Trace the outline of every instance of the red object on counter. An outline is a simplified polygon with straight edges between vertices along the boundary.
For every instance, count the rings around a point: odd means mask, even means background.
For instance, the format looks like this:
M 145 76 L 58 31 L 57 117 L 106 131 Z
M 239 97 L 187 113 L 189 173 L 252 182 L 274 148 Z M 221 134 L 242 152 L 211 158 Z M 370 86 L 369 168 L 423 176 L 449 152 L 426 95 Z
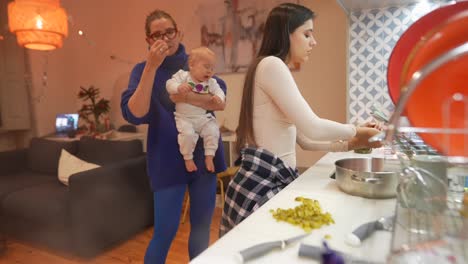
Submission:
M 395 105 L 397 103 L 401 92 L 402 84 L 402 72 L 405 62 L 416 44 L 420 41 L 422 37 L 426 35 L 435 27 L 446 21 L 455 14 L 456 14 L 468 9 L 468 1 L 459 1 L 459 2 L 441 7 L 425 15 L 415 22 L 405 31 L 397 42 L 390 56 L 387 71 L 387 76 L 388 90 L 391 98 Z
M 406 114 L 412 125 L 416 127 L 468 129 L 468 53 L 445 64 L 427 76 L 416 88 L 406 104 Z M 468 42 L 468 10 L 456 15 L 443 24 L 437 27 L 417 44 L 408 58 L 406 67 L 401 74 L 407 84 L 414 73 L 430 63 L 435 59 L 452 49 Z M 444 132 L 439 134 L 424 133 L 420 134 L 424 141 L 432 146 L 442 153 L 449 156 L 463 156 L 468 157 L 468 134 L 449 134 Z

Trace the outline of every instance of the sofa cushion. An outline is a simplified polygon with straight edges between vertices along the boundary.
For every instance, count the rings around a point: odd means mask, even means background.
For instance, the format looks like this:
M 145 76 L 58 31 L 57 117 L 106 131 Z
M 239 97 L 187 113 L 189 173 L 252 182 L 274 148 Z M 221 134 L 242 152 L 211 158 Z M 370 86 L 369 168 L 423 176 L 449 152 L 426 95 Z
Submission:
M 3 212 L 10 219 L 18 219 L 18 221 L 25 221 L 36 227 L 43 227 L 52 226 L 55 228 L 64 228 L 69 220 L 68 215 L 68 188 L 62 185 L 59 181 L 55 180 L 55 181 L 45 183 L 38 185 L 25 188 L 9 194 L 1 201 Z
M 58 178 L 64 185 L 68 186 L 69 178 L 73 174 L 89 170 L 100 167 L 100 166 L 95 164 L 84 161 L 74 156 L 65 150 L 63 148 L 62 151 L 59 162 L 58 173 Z
M 137 157 L 143 154 L 143 149 L 141 140 L 121 141 L 116 141 L 96 139 L 88 137 L 82 137 L 78 145 L 78 150 L 77 157 L 86 161 L 97 164 L 102 165 L 110 164 L 116 162 L 123 161 L 130 158 Z
M 47 174 L 39 173 L 28 171 L 22 171 L 14 174 L 2 175 L 0 178 L 0 201 L 8 194 L 28 187 L 42 184 L 55 181 L 55 179 L 51 177 Z
M 50 176 L 56 177 L 58 169 L 58 164 L 59 158 L 61 154 L 61 150 L 64 149 L 73 154 L 77 154 L 77 141 L 57 141 L 49 140 L 41 138 L 32 138 L 28 153 L 28 164 L 30 169 L 35 172 L 44 173 L 50 174 Z

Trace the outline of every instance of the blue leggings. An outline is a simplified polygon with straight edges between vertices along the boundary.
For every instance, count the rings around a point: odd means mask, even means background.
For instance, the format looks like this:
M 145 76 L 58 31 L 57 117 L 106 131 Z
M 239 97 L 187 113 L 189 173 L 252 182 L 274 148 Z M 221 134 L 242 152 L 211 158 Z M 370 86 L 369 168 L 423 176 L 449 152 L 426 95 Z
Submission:
M 144 264 L 164 264 L 172 242 L 178 230 L 181 214 L 186 185 L 177 185 L 156 191 L 153 195 L 154 201 L 154 231 L 153 236 L 148 246 L 144 260 Z M 190 199 L 190 221 L 191 229 L 189 239 L 189 258 L 193 259 L 209 246 L 210 226 L 215 205 L 216 193 L 216 178 L 215 174 L 207 174 L 196 178 L 188 184 Z

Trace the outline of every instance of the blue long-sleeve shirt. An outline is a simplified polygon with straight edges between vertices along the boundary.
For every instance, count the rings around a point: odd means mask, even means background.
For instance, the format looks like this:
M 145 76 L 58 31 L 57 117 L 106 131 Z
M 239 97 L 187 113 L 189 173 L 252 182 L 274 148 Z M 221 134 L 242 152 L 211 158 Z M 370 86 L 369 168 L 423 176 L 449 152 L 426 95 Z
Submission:
M 170 186 L 181 184 L 186 184 L 191 181 L 194 177 L 198 177 L 207 173 L 204 160 L 203 139 L 199 139 L 194 151 L 194 162 L 199 170 L 190 173 L 186 171 L 184 159 L 179 150 L 179 146 L 177 140 L 178 132 L 176 128 L 174 116 L 175 105 L 170 99 L 165 86 L 168 79 L 180 69 L 186 69 L 188 58 L 184 47 L 181 43 L 175 55 L 167 56 L 156 72 L 153 84 L 150 106 L 148 113 L 140 118 L 133 115 L 128 106 L 128 101 L 136 90 L 141 78 L 146 62 L 138 63 L 131 72 L 128 88 L 122 93 L 121 104 L 121 108 L 123 116 L 128 122 L 136 125 L 143 124 L 148 124 L 147 147 L 147 159 L 148 173 L 153 191 Z M 223 146 L 220 136 L 219 145 L 214 158 L 215 172 L 220 172 L 226 169 Z M 225 94 L 226 94 L 226 86 L 223 80 L 215 77 Z

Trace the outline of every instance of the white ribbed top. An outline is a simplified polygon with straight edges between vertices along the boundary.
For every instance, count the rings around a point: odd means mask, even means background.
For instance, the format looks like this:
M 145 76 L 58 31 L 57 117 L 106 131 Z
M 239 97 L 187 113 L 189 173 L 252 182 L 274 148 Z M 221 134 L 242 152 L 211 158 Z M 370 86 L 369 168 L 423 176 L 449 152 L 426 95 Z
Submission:
M 301 94 L 287 65 L 280 59 L 274 56 L 270 56 L 261 60 L 256 71 L 254 89 L 254 101 L 253 122 L 255 137 L 258 145 L 276 154 L 292 168 L 296 168 L 296 158 L 295 147 L 296 141 L 304 150 L 347 151 L 347 143 L 339 140 L 347 140 L 356 135 L 356 129 L 354 125 L 339 123 L 318 117 L 311 108 Z

